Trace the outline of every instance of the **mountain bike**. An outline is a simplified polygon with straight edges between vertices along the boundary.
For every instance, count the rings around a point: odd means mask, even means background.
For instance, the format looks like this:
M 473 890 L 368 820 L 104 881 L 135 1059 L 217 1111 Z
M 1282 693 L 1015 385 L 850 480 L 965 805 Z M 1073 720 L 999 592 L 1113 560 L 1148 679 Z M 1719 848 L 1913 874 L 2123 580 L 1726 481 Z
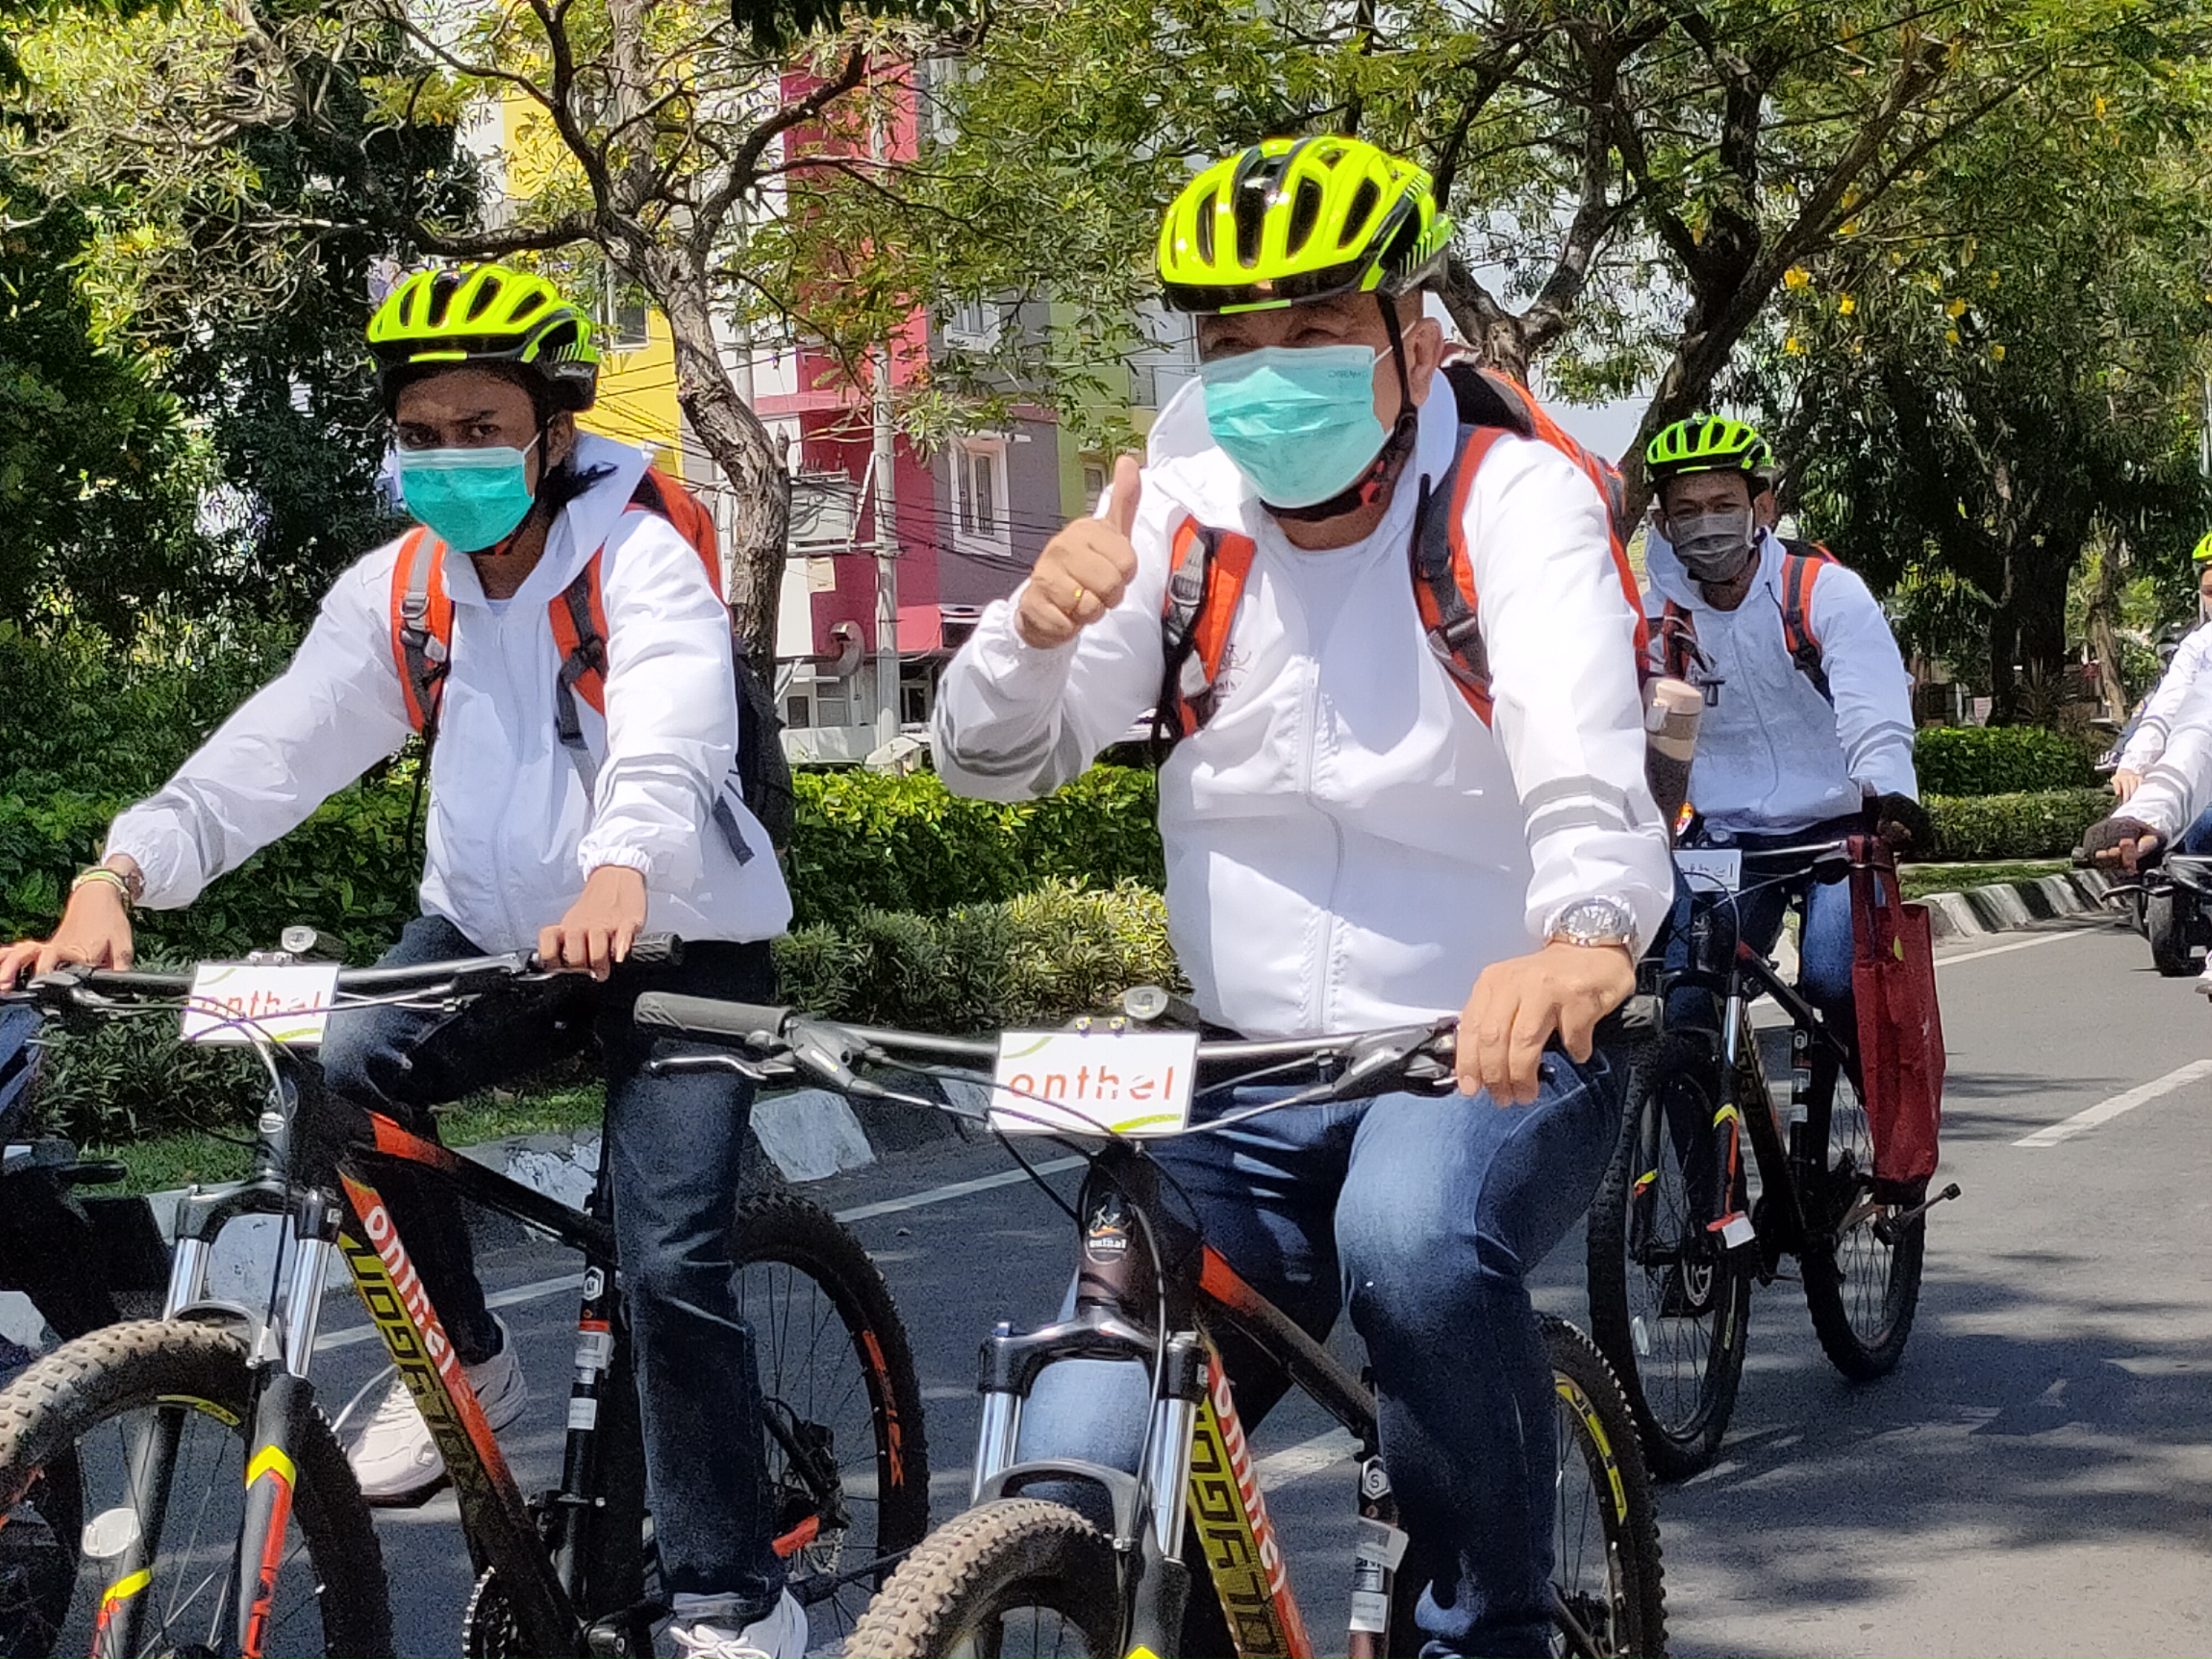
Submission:
M 878 1659 L 1046 1654 L 1304 1656 L 1313 1652 L 1246 1441 L 1216 1338 L 1232 1328 L 1348 1431 L 1357 1443 L 1358 1514 L 1349 1652 L 1356 1656 L 1413 1653 L 1419 1642 L 1411 1615 L 1417 1575 L 1395 1573 L 1406 1546 L 1381 1456 L 1373 1392 L 1203 1243 L 1141 1139 L 1094 1132 L 1071 1141 L 1090 1164 L 1076 1208 L 1078 1288 L 1071 1317 L 1023 1334 L 1003 1323 L 982 1344 L 981 1437 L 969 1510 L 934 1533 L 899 1566 L 855 1632 L 848 1651 Z M 1583 1656 L 1662 1654 L 1665 1613 L 1653 1492 L 1620 1388 L 1596 1348 L 1564 1321 L 1545 1321 L 1556 1387 L 1557 1513 L 1553 1608 L 1559 1651 Z M 732 1049 L 731 1063 L 764 1079 L 796 1073 L 843 1092 L 946 1109 L 873 1080 L 887 1066 L 969 1078 L 999 1055 L 997 1044 L 837 1024 L 782 1009 L 652 993 L 635 1009 L 641 1024 Z M 1308 1085 L 1192 1129 L 1196 1133 L 1260 1111 L 1406 1091 L 1441 1095 L 1453 1089 L 1453 1020 L 1390 1030 L 1282 1042 L 1200 1042 L 1191 1052 L 1203 1093 L 1256 1081 Z M 1152 1376 L 1150 1428 L 1127 1469 L 1069 1460 L 1015 1462 L 1024 1402 L 1047 1367 L 1071 1358 L 1137 1361 Z M 1170 1000 L 1157 991 L 1130 994 L 1123 1017 L 1078 1024 L 1103 1046 L 1097 1064 L 1121 1066 L 1115 1046 Z M 1103 1494 L 1112 1521 L 1103 1528 L 1071 1506 L 1018 1493 L 1070 1480 Z
M 1900 1359 L 1917 1310 L 1928 1210 L 1960 1194 L 1955 1183 L 1914 1205 L 1890 1205 L 1875 1189 L 1872 1136 L 1859 1093 L 1856 1034 L 1838 1031 L 1738 935 L 1740 901 L 1759 886 L 1846 878 L 1855 860 L 1882 856 L 1863 836 L 1710 859 L 1681 854 L 1693 876 L 1686 967 L 1671 974 L 1650 957 L 1638 971 L 1647 988 L 1668 999 L 1685 988 L 1710 992 L 1718 1008 L 1717 1030 L 1685 1029 L 1679 1019 L 1631 1066 L 1620 1142 L 1593 1203 L 1586 1233 L 1591 1331 L 1633 1406 L 1650 1468 L 1664 1480 L 1686 1477 L 1711 1463 L 1733 1413 L 1744 1360 L 1752 1285 L 1774 1282 L 1784 1256 L 1796 1256 L 1808 1310 L 1824 1353 L 1844 1376 L 1861 1381 L 1884 1375 Z M 1790 1020 L 1790 1087 L 1786 1109 L 1775 1107 L 1750 1010 L 1763 994 Z
M 309 1381 L 327 1278 L 341 1260 L 445 1458 L 476 1580 L 455 1650 L 465 1656 L 647 1655 L 661 1605 L 650 1534 L 636 1394 L 604 1167 L 590 1201 L 579 1211 L 329 1094 L 306 1048 L 255 1041 L 271 1081 L 247 1179 L 185 1194 L 163 1317 L 96 1330 L 38 1362 L 0 1396 L 0 1504 L 17 1505 L 64 1482 L 81 1528 L 52 1528 L 53 1570 L 70 1584 L 66 1608 L 35 1649 L 119 1656 L 389 1655 L 393 1650 L 385 1570 L 371 1516 Z M 819 1616 L 848 1627 L 890 1565 L 927 1531 L 927 1478 L 921 1402 L 908 1345 L 884 1285 L 857 1241 L 815 1206 L 777 1194 L 737 1205 L 732 1221 L 744 1306 L 759 1348 L 777 1552 L 788 1563 L 788 1589 Z M 583 1255 L 574 1367 L 559 1484 L 526 1500 L 374 1184 L 380 1173 L 405 1166 Z M 516 954 L 336 973 L 337 1006 L 388 1002 L 452 1009 L 476 999 L 520 994 L 547 977 L 531 957 Z M 72 971 L 36 981 L 28 998 L 64 1019 L 140 1017 L 183 1007 L 194 983 L 190 975 Z M 264 1297 L 247 1306 L 208 1296 L 210 1252 L 226 1223 L 247 1215 L 276 1218 L 279 1247 Z M 675 940 L 640 940 L 635 962 L 672 961 Z

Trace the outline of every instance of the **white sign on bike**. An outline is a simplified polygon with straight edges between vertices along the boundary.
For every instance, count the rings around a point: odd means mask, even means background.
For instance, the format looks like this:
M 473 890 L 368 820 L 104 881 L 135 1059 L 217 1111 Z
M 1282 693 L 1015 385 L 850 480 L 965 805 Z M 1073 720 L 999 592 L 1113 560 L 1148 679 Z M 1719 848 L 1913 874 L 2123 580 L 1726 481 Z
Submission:
M 1733 892 L 1740 890 L 1742 857 L 1741 848 L 1678 848 L 1674 854 L 1676 865 L 1693 889 Z
M 1194 1032 L 1053 1031 L 1003 1033 L 995 1070 L 992 1127 L 1000 1133 L 1074 1133 L 1142 1136 L 1174 1133 L 1186 1127 L 1192 1097 L 1198 1036 Z
M 243 1044 L 260 1041 L 294 1044 L 320 1044 L 336 992 L 338 967 L 336 963 L 283 964 L 203 963 L 197 968 L 183 1021 L 183 1039 L 191 1042 Z

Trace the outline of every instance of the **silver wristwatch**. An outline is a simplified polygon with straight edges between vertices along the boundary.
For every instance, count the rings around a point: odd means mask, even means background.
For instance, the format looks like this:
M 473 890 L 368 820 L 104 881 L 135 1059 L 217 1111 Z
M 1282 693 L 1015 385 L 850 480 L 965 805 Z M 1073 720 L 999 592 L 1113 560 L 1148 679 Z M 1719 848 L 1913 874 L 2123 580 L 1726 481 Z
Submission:
M 1570 902 L 1553 913 L 1546 929 L 1547 942 L 1562 942 L 1584 947 L 1621 946 L 1634 951 L 1636 938 L 1635 918 L 1626 902 L 1609 896 L 1596 896 Z

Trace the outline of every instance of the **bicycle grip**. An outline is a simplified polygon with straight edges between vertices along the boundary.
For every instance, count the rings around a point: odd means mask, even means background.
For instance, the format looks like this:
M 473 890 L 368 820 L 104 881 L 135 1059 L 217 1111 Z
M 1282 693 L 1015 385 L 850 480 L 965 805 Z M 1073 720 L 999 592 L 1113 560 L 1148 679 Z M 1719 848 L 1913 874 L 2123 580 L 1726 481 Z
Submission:
M 634 937 L 625 962 L 645 967 L 672 967 L 680 965 L 684 958 L 685 947 L 684 939 L 673 933 L 645 933 Z
M 767 1048 L 776 1047 L 796 1011 L 790 1007 L 736 1002 L 671 993 L 653 992 L 639 996 L 634 1007 L 634 1023 L 642 1030 L 729 1047 Z

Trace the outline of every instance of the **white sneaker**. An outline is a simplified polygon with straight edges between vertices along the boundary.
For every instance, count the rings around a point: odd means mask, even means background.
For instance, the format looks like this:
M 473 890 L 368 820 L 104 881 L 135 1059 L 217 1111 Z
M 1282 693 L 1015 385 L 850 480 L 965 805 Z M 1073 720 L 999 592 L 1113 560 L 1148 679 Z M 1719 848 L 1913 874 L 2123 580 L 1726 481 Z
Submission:
M 787 1590 L 764 1619 L 738 1630 L 703 1619 L 687 1620 L 679 1614 L 668 1627 L 679 1659 L 802 1659 L 809 1638 L 809 1621 L 805 1610 Z
M 395 1376 L 377 1407 L 351 1441 L 348 1456 L 367 1504 L 382 1506 L 409 1506 L 427 1500 L 448 1478 L 442 1459 L 403 1378 Z M 514 1339 L 502 1321 L 498 1321 L 503 1346 L 489 1360 L 464 1369 L 489 1425 L 496 1431 L 519 1420 L 526 1405 L 528 1391 Z

